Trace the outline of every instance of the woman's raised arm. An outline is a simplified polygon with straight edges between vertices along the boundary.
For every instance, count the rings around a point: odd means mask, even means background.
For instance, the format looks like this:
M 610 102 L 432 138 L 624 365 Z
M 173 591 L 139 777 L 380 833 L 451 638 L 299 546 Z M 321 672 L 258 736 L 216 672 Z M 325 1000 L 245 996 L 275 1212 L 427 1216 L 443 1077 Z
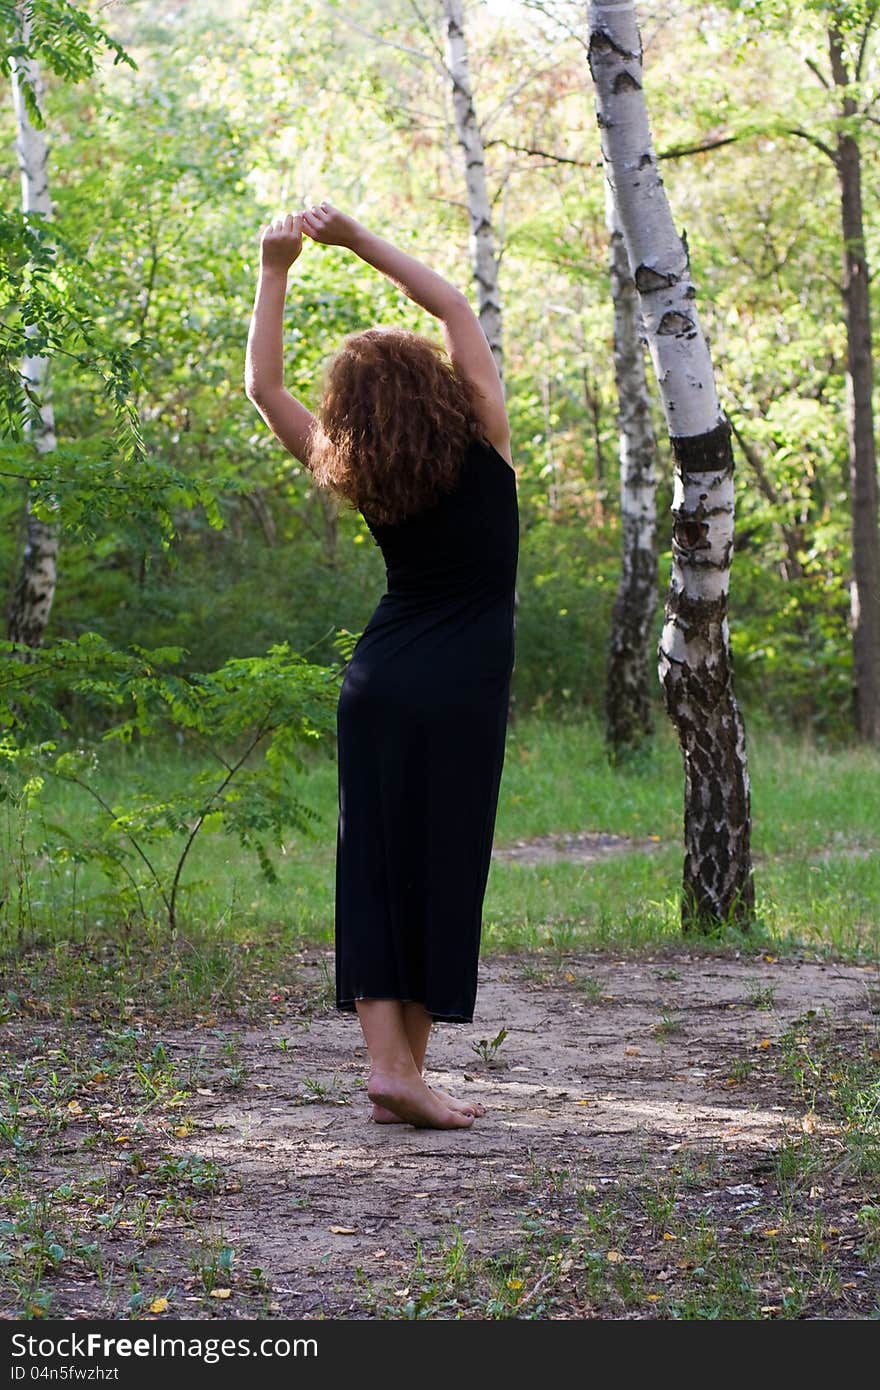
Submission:
M 405 294 L 441 322 L 448 353 L 457 373 L 474 388 L 480 420 L 487 438 L 510 461 L 510 435 L 502 385 L 492 353 L 481 326 L 466 297 L 460 290 L 417 259 L 371 231 L 326 201 L 303 211 L 301 229 L 311 238 L 320 243 L 347 247 L 393 282 Z
M 310 441 L 317 422 L 311 412 L 286 390 L 283 383 L 283 312 L 289 269 L 300 253 L 302 246 L 302 214 L 288 214 L 266 228 L 261 237 L 261 257 L 259 279 L 246 347 L 245 392 L 283 446 L 308 467 Z

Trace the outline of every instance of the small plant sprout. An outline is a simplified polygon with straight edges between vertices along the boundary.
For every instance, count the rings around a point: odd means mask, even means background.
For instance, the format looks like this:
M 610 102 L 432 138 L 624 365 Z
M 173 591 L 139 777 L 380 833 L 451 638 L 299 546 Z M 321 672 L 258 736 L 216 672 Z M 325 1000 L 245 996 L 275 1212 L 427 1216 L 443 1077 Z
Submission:
M 492 1065 L 498 1063 L 498 1054 L 508 1035 L 508 1030 L 503 1026 L 492 1040 L 482 1039 L 471 1043 L 471 1048 L 486 1065 Z

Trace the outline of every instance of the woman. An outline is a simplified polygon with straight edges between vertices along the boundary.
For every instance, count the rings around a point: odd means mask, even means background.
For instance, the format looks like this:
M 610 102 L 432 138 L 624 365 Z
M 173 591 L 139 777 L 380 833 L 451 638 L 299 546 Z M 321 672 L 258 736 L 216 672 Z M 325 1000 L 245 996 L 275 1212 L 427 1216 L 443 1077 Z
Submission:
M 433 1021 L 471 1021 L 475 1002 L 481 919 L 503 759 L 511 672 L 518 535 L 516 487 L 502 387 L 490 348 L 465 296 L 435 272 L 325 202 L 274 222 L 262 234 L 260 275 L 247 349 L 246 392 L 278 439 L 327 488 L 360 510 L 386 562 L 387 590 L 359 640 L 345 674 L 338 707 L 339 801 L 336 872 L 336 1005 L 358 1014 L 372 1064 L 367 1086 L 375 1120 L 449 1129 L 469 1127 L 484 1108 L 429 1087 L 422 1074 Z M 409 331 L 377 328 L 350 335 L 329 366 L 317 419 L 283 387 L 282 322 L 287 272 L 301 252 L 303 232 L 315 242 L 349 248 L 440 321 L 447 350 Z

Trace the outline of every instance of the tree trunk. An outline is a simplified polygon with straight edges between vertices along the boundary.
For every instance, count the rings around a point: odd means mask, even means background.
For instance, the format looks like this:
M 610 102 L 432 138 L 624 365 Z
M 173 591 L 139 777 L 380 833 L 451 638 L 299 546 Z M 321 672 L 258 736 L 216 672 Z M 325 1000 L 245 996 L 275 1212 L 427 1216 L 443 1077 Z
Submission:
M 649 665 L 651 632 L 657 600 L 656 513 L 656 448 L 641 337 L 639 300 L 614 202 L 609 190 L 607 209 L 610 243 L 611 292 L 614 309 L 614 360 L 619 409 L 620 506 L 623 549 L 621 578 L 613 613 L 606 686 L 606 739 L 613 759 L 635 750 L 651 730 Z
M 858 140 L 849 130 L 841 129 L 837 135 L 835 163 L 840 186 L 843 241 L 843 286 L 846 311 L 848 361 L 847 382 L 849 439 L 850 500 L 852 519 L 853 571 L 851 585 L 851 612 L 857 733 L 865 741 L 880 742 L 880 534 L 878 530 L 878 491 L 873 409 L 873 375 L 869 275 L 863 224 L 861 158 Z M 836 88 L 845 90 L 850 84 L 850 76 L 840 31 L 832 25 L 828 35 L 832 76 Z M 840 114 L 847 119 L 858 113 L 853 96 L 843 94 Z
M 58 528 L 35 516 L 28 496 L 26 508 L 26 540 L 20 568 L 10 606 L 7 633 L 9 640 L 29 648 L 40 646 L 48 620 L 56 587 L 59 540 Z M 42 93 L 38 66 L 29 58 L 11 59 L 13 95 L 17 127 L 17 153 L 21 176 L 22 207 L 25 214 L 36 213 L 48 218 L 53 214 L 48 185 L 47 143 L 43 130 L 34 126 L 26 109 L 22 79 L 28 83 L 38 102 Z M 39 456 L 54 451 L 56 440 L 47 357 L 25 357 L 21 371 L 27 393 L 37 404 L 38 413 L 28 426 L 28 434 Z M 24 45 L 28 43 L 30 23 L 25 5 L 19 4 L 18 11 L 21 35 Z
M 451 80 L 457 137 L 464 156 L 467 197 L 470 226 L 470 258 L 477 289 L 479 319 L 503 381 L 502 315 L 498 279 L 498 266 L 486 176 L 483 140 L 476 116 L 470 81 L 468 55 L 461 0 L 443 0 L 446 36 L 446 62 Z
M 589 52 L 606 173 L 614 195 L 634 276 L 675 460 L 671 578 L 659 655 L 659 670 L 665 701 L 683 752 L 685 783 L 682 927 L 712 929 L 733 922 L 745 928 L 755 915 L 750 845 L 750 795 L 742 717 L 734 696 L 727 613 L 730 565 L 733 543 L 733 459 L 730 428 L 720 409 L 708 347 L 698 319 L 686 245 L 675 229 L 652 145 L 642 85 L 642 53 L 634 5 L 617 0 L 610 4 L 591 3 Z

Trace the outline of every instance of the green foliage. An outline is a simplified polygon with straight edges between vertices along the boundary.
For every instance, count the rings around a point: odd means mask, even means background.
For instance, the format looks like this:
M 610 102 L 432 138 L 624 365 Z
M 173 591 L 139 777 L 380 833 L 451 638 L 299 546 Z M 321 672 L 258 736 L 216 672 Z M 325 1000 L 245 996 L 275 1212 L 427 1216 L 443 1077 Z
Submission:
M 111 53 L 115 64 L 123 63 L 132 68 L 136 67 L 131 57 L 109 33 L 97 24 L 83 8 L 64 0 L 0 0 L 0 62 L 4 71 L 8 71 L 10 59 L 21 62 L 19 72 L 29 116 L 34 124 L 42 125 L 42 114 L 25 68 L 29 60 L 67 82 L 76 83 L 92 76 L 102 50 Z M 26 22 L 26 31 L 22 24 L 23 16 Z
M 114 34 L 108 46 L 82 8 L 51 0 L 33 4 L 32 51 L 48 78 L 42 105 L 51 142 L 53 223 L 21 219 L 12 160 L 0 206 L 0 564 L 11 579 L 19 565 L 22 496 L 62 530 L 62 566 L 49 635 L 75 641 L 91 629 L 117 650 L 182 646 L 191 671 L 212 670 L 281 642 L 333 661 L 332 633 L 361 630 L 382 588 L 381 560 L 356 516 L 333 518 L 304 469 L 277 445 L 242 395 L 242 365 L 260 225 L 279 208 L 328 195 L 468 288 L 467 227 L 460 166 L 448 149 L 446 78 L 432 64 L 429 31 L 403 0 L 351 20 L 343 8 L 240 0 L 220 12 L 205 0 L 98 11 Z M 748 710 L 805 722 L 826 738 L 847 737 L 852 679 L 847 618 L 850 558 L 845 389 L 846 356 L 839 289 L 839 196 L 832 162 L 793 128 L 829 142 L 839 125 L 838 105 L 804 60 L 826 64 L 825 6 L 748 4 L 688 9 L 650 33 L 646 70 L 657 148 L 666 152 L 729 136 L 731 145 L 663 163 L 675 214 L 684 221 L 724 403 L 739 429 L 737 546 L 730 604 L 739 693 Z M 565 713 L 601 709 L 609 622 L 619 565 L 616 430 L 602 181 L 580 47 L 543 9 L 498 13 L 477 7 L 468 23 L 486 128 L 488 172 L 501 237 L 506 376 L 522 514 L 515 710 Z M 291 275 L 284 339 L 288 386 L 315 409 L 325 362 L 347 332 L 382 321 L 437 334 L 437 324 L 346 252 L 307 246 Z M 25 429 L 39 403 L 22 390 L 20 356 L 37 346 L 50 357 L 60 446 L 51 459 L 33 457 Z M 86 692 L 56 689 L 54 698 L 77 733 L 108 715 Z M 662 569 L 667 565 L 671 466 L 663 451 L 659 531 Z M 834 7 L 854 55 L 868 3 Z M 876 149 L 876 125 L 858 117 L 866 169 Z M 869 251 L 880 255 L 865 184 Z M 857 92 L 863 107 L 873 98 L 867 79 Z M 0 116 L 11 149 L 10 104 Z M 117 64 L 119 43 L 138 68 Z
M 235 659 L 207 675 L 182 676 L 164 668 L 181 656 L 175 649 L 116 651 L 93 633 L 74 643 L 61 642 L 38 653 L 39 668 L 12 660 L 13 646 L 1 644 L 10 657 L 0 668 L 0 715 L 13 728 L 53 710 L 53 691 L 74 692 L 110 718 L 103 738 L 66 747 L 51 739 L 31 743 L 9 731 L 0 742 L 1 799 L 8 800 L 17 814 L 13 867 L 17 883 L 15 928 L 31 926 L 25 836 L 36 803 L 49 777 L 73 785 L 83 793 L 83 810 L 70 824 L 43 818 L 39 853 L 56 865 L 95 864 L 113 888 L 110 900 L 124 920 L 148 920 L 156 902 L 172 930 L 176 928 L 183 872 L 197 836 L 228 834 L 256 856 L 265 879 L 274 882 L 275 873 L 268 845 L 278 846 L 286 829 L 308 832 L 314 814 L 301 797 L 297 775 L 304 772 L 303 749 L 326 744 L 335 730 L 336 672 L 311 665 L 281 644 L 262 657 Z M 121 795 L 105 795 L 101 751 L 108 741 L 170 740 L 195 744 L 210 755 L 210 765 L 175 784 L 158 775 L 132 777 Z M 159 859 L 153 849 L 166 843 L 172 850 Z

